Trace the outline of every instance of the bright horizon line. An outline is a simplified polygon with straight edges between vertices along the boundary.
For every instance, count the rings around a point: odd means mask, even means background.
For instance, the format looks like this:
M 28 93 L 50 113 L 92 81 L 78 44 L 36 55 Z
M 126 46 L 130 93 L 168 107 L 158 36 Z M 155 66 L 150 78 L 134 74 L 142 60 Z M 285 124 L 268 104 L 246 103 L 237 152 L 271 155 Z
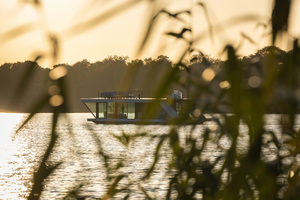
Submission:
M 171 58 L 166 55 L 161 55 L 154 57 L 134 58 L 136 59 L 128 57 L 130 56 L 118 55 L 108 55 L 107 57 L 94 61 L 89 61 L 89 60 L 84 58 L 73 63 L 61 62 L 58 63 L 53 65 L 53 66 L 58 65 L 62 65 L 64 64 L 72 66 L 73 65 L 79 62 L 87 60 L 86 61 L 92 64 L 97 62 L 101 62 L 105 60 L 106 59 L 110 59 L 108 58 L 116 56 L 119 57 L 124 57 L 126 61 L 130 61 L 129 62 L 136 60 L 140 60 L 143 61 L 150 58 L 154 60 L 158 58 L 160 56 L 164 56 L 168 58 L 173 64 L 174 62 Z M 280 50 L 284 51 L 287 53 L 292 50 L 287 51 L 275 45 L 268 45 L 259 49 L 254 53 L 252 53 L 248 55 L 239 56 L 237 55 L 238 58 L 246 58 L 254 55 L 258 53 L 258 51 L 259 51 L 265 48 L 274 46 Z M 26 59 L 22 61 L 9 62 L 5 62 L 0 64 L 0 67 L 5 64 L 12 64 L 20 62 L 24 62 L 28 61 L 35 62 L 34 59 Z M 215 60 L 226 61 L 226 59 L 224 59 L 212 57 L 210 55 L 206 54 L 203 55 L 208 56 L 208 58 L 214 59 Z M 40 67 L 44 67 L 43 66 L 39 64 L 39 61 L 37 61 L 37 63 Z

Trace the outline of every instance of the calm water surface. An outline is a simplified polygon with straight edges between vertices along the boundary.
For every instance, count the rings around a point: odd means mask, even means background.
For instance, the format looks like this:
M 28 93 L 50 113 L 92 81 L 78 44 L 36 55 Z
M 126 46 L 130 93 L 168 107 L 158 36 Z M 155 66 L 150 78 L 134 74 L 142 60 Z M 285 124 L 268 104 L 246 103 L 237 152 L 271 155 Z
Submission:
M 106 173 L 103 160 L 99 153 L 99 144 L 95 140 L 100 140 L 103 151 L 112 157 L 110 162 L 114 164 L 125 158 L 127 159 L 121 171 L 129 176 L 124 180 L 124 184 L 129 182 L 134 183 L 130 188 L 134 194 L 134 199 L 141 199 L 144 197 L 138 188 L 138 183 L 157 198 L 165 194 L 168 186 L 168 179 L 166 174 L 168 166 L 169 154 L 166 145 L 162 151 L 162 158 L 160 159 L 151 179 L 146 183 L 139 182 L 140 178 L 144 175 L 146 170 L 150 167 L 153 160 L 153 153 L 158 140 L 147 138 L 140 138 L 135 140 L 127 147 L 123 145 L 115 138 L 111 134 L 121 135 L 124 132 L 128 134 L 144 132 L 153 135 L 160 135 L 168 132 L 170 126 L 150 126 L 122 125 L 96 125 L 86 121 L 86 117 L 91 117 L 90 114 L 82 114 L 75 113 L 62 116 L 59 120 L 57 131 L 59 135 L 55 150 L 51 156 L 50 161 L 54 163 L 62 162 L 59 168 L 50 176 L 45 185 L 45 190 L 42 195 L 42 199 L 61 199 L 71 190 L 78 186 L 81 183 L 85 183 L 80 194 L 88 196 L 92 199 L 99 198 L 103 196 L 109 184 L 106 180 Z M 27 114 L 7 113 L 0 113 L 0 199 L 25 199 L 29 193 L 32 183 L 33 173 L 37 168 L 50 139 L 51 123 L 51 114 L 37 114 L 17 135 L 15 132 Z M 271 115 L 267 117 L 267 123 L 266 128 L 279 132 L 278 120 L 281 119 L 276 115 Z M 241 126 L 241 150 L 247 146 L 247 134 L 242 135 L 248 131 Z M 199 125 L 193 134 L 201 134 L 205 127 L 209 127 L 213 129 L 215 125 L 211 122 L 204 125 Z M 181 142 L 183 145 L 185 132 L 189 132 L 190 128 L 188 126 L 180 130 L 181 134 Z M 229 146 L 230 142 L 225 139 L 221 141 L 223 146 Z M 221 152 L 214 152 L 214 144 L 212 144 L 209 151 L 215 155 Z
M 127 148 L 110 134 L 120 135 L 124 132 L 130 134 L 146 131 L 154 135 L 164 134 L 168 132 L 169 126 L 146 126 L 142 127 L 133 125 L 96 125 L 86 121 L 86 117 L 91 117 L 90 114 L 67 114 L 60 118 L 57 130 L 59 137 L 55 150 L 51 156 L 50 160 L 54 163 L 62 162 L 62 164 L 49 179 L 45 186 L 45 191 L 42 195 L 42 199 L 59 199 L 65 196 L 68 192 L 82 183 L 86 184 L 82 190 L 82 195 L 86 195 L 92 198 L 100 198 L 104 193 L 108 185 L 106 181 L 106 173 L 103 160 L 98 154 L 99 150 L 98 145 L 95 141 L 95 137 L 101 142 L 104 152 L 114 158 L 110 162 L 117 163 L 122 159 L 127 158 L 123 172 L 129 175 L 127 182 L 136 182 L 145 174 L 145 170 L 149 168 L 153 160 L 153 154 L 156 142 L 145 138 L 137 139 Z M 25 199 L 29 192 L 31 187 L 32 174 L 38 167 L 50 139 L 50 133 L 52 125 L 51 118 L 52 114 L 39 114 L 30 121 L 19 133 L 15 134 L 15 132 L 26 116 L 25 114 L 7 113 L 0 113 L 1 132 L 0 149 L 0 199 Z M 156 170 L 149 184 L 144 186 L 150 188 L 158 194 L 163 194 L 168 182 L 164 175 L 165 170 L 167 167 L 167 154 L 165 154 L 165 159 L 161 159 L 158 164 L 160 170 Z M 137 198 L 143 194 L 136 194 Z M 139 188 L 131 188 L 133 191 Z

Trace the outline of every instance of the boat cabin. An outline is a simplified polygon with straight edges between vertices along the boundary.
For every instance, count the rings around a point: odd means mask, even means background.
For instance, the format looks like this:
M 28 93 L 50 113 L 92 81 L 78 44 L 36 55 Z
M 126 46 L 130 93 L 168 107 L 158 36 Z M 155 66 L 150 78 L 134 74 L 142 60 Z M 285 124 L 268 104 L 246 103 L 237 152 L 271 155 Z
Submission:
M 117 124 L 128 123 L 137 123 L 147 121 L 147 123 L 155 124 L 158 123 L 167 123 L 168 120 L 172 118 L 177 118 L 181 114 L 182 110 L 182 105 L 184 101 L 180 92 L 173 93 L 170 98 L 163 98 L 159 99 L 151 98 L 142 98 L 140 93 L 134 95 L 133 93 L 115 92 L 104 92 L 99 94 L 99 98 L 82 98 L 81 100 L 92 114 L 94 118 L 89 119 L 87 120 L 96 123 L 113 123 Z

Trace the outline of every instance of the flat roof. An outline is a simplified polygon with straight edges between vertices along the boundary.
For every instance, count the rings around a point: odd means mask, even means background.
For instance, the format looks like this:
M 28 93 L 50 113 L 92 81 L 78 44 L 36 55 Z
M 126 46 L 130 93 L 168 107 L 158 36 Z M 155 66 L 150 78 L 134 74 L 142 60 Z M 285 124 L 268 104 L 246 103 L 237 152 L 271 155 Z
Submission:
M 83 102 L 92 102 L 90 103 L 97 102 L 104 102 L 102 103 L 109 102 L 117 102 L 134 103 L 145 103 L 152 102 L 156 100 L 162 101 L 166 101 L 168 99 L 166 98 L 162 98 L 158 99 L 152 98 L 81 98 L 80 100 Z

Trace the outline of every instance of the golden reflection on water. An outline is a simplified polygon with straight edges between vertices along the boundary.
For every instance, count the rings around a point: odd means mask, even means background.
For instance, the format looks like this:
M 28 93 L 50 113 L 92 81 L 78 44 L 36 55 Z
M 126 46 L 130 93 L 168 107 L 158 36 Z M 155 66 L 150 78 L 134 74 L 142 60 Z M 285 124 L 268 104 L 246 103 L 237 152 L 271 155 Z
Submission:
M 17 199 L 24 198 L 24 195 L 28 193 L 28 188 L 23 180 L 24 179 L 23 174 L 25 169 L 20 167 L 24 163 L 24 159 L 22 156 L 18 156 L 19 152 L 18 151 L 18 146 L 14 140 L 14 134 L 20 124 L 23 120 L 27 114 L 5 113 L 0 113 L 0 128 L 1 126 L 0 135 L 0 199 Z
M 17 147 L 15 143 L 13 141 L 13 137 L 15 132 L 20 124 L 23 120 L 26 115 L 24 114 L 16 114 L 0 113 L 0 122 L 1 126 L 0 137 L 0 149 L 1 147 L 0 156 L 0 165 L 1 169 L 2 167 L 5 163 L 7 163 L 8 158 L 15 154 L 17 151 Z M 1 174 L 2 172 L 4 170 L 1 170 Z
M 86 119 L 89 114 L 67 114 L 72 119 L 69 121 L 63 117 L 59 119 L 59 123 L 57 127 L 57 132 L 59 136 L 55 149 L 51 156 L 50 161 L 55 163 L 64 162 L 47 180 L 45 186 L 45 190 L 42 194 L 41 199 L 62 199 L 79 181 L 88 182 L 90 183 L 84 187 L 84 193 L 90 196 L 99 197 L 105 192 L 106 187 L 103 163 L 97 156 L 98 150 L 94 140 L 93 134 L 100 138 L 105 138 L 104 150 L 113 157 L 115 162 L 128 155 L 128 165 L 124 168 L 124 172 L 131 174 L 131 181 L 137 181 L 142 176 L 153 160 L 151 156 L 155 146 L 153 142 L 148 141 L 146 146 L 144 140 L 138 140 L 130 147 L 128 151 L 108 134 L 109 133 L 120 135 L 125 131 L 127 133 L 135 133 L 137 126 L 133 125 L 113 126 L 96 125 L 87 123 Z M 26 116 L 26 114 L 8 113 L 0 113 L 1 130 L 0 135 L 0 199 L 25 199 L 29 193 L 32 185 L 33 172 L 36 170 L 48 143 L 52 125 L 51 118 L 51 114 L 47 113 L 43 114 L 37 114 L 19 133 L 14 134 Z M 150 187 L 161 189 L 162 183 L 161 170 L 155 177 Z M 150 127 L 152 134 L 159 134 L 169 131 L 158 126 Z M 167 167 L 167 159 L 163 159 L 161 165 L 163 169 Z M 146 153 L 146 159 L 140 159 Z M 143 146 L 142 152 L 140 147 Z
M 41 199 L 61 199 L 80 182 L 88 183 L 83 189 L 83 193 L 91 197 L 100 198 L 107 188 L 105 180 L 106 174 L 103 166 L 103 162 L 98 155 L 99 150 L 95 142 L 95 137 L 103 141 L 103 151 L 112 157 L 111 163 L 118 163 L 122 158 L 127 158 L 125 165 L 122 171 L 129 175 L 126 181 L 138 183 L 152 163 L 157 140 L 141 138 L 134 140 L 127 148 L 108 133 L 113 133 L 121 136 L 123 132 L 128 133 L 147 133 L 153 135 L 159 135 L 169 132 L 169 126 L 149 126 L 141 127 L 133 125 L 96 125 L 86 121 L 90 114 L 76 113 L 72 113 L 60 118 L 57 128 L 59 138 L 56 144 L 55 149 L 50 158 L 51 163 L 63 163 L 46 181 L 45 187 Z M 35 117 L 16 135 L 15 132 L 26 116 L 26 114 L 8 113 L 0 113 L 0 199 L 25 199 L 31 190 L 33 172 L 37 167 L 49 142 L 51 129 L 52 125 L 51 120 L 51 114 L 47 113 L 43 114 L 39 114 Z M 162 156 L 157 165 L 157 170 L 154 171 L 153 176 L 145 186 L 150 192 L 154 192 L 160 196 L 164 196 L 168 185 L 168 180 L 165 175 L 170 157 L 168 150 L 168 143 L 162 149 Z M 185 137 L 186 133 L 192 132 L 193 137 L 197 137 L 197 144 L 201 145 L 202 139 L 202 135 L 204 128 L 209 128 L 212 132 L 217 131 L 216 123 L 210 122 L 204 125 L 200 125 L 195 129 L 189 126 L 179 128 L 179 142 L 181 146 L 185 146 Z M 240 128 L 240 135 L 238 148 L 240 152 L 246 151 L 248 144 L 247 134 L 249 130 L 243 124 Z M 214 159 L 222 153 L 214 143 L 210 142 L 204 155 L 208 159 Z M 266 129 L 278 130 L 278 116 L 269 116 Z M 221 146 L 225 149 L 229 148 L 231 144 L 230 138 L 223 137 L 219 142 Z M 211 134 L 209 138 L 213 141 L 216 134 Z M 131 189 L 136 192 L 139 190 L 133 186 Z

